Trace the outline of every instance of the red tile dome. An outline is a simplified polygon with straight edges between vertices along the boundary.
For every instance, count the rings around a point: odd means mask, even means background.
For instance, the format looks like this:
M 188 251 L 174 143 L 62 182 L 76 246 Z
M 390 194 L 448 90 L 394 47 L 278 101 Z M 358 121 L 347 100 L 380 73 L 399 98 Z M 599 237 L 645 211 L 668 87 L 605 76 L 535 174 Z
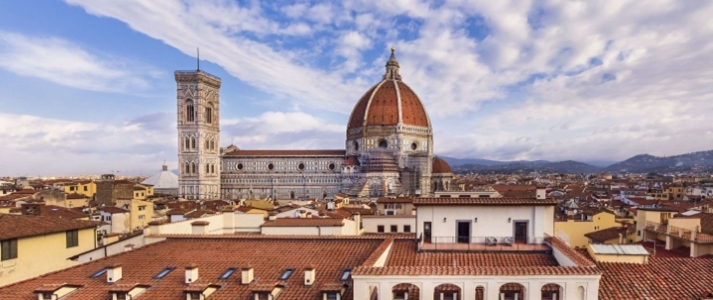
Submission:
M 452 170 L 449 164 L 444 160 L 438 157 L 434 157 L 432 161 L 432 174 L 435 174 L 452 173 Z
M 398 73 L 399 67 L 392 48 L 392 54 L 390 59 L 385 66 L 387 70 L 382 81 L 376 84 L 365 93 L 357 103 L 352 112 L 348 125 L 348 129 L 356 128 L 364 126 L 390 126 L 402 124 L 415 126 L 430 127 L 430 122 L 425 110 L 419 98 L 408 85 L 401 81 L 401 77 Z

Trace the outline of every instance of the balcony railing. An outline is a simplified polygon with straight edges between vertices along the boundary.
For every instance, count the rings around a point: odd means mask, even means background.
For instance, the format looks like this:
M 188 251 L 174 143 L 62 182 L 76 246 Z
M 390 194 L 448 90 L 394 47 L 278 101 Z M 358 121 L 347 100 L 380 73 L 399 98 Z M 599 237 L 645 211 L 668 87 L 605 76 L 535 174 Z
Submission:
M 658 223 L 647 221 L 645 224 L 645 229 L 657 233 L 680 238 L 686 240 L 701 243 L 713 243 L 713 235 L 708 234 L 699 232 L 698 231 L 670 225 L 665 225 Z
M 420 250 L 433 251 L 481 251 L 485 252 L 494 251 L 547 251 L 551 250 L 548 246 L 544 244 L 545 237 L 537 237 L 520 239 L 516 239 L 510 236 L 491 236 L 487 237 L 479 236 L 475 237 L 461 236 L 434 236 L 429 240 L 424 238 L 420 244 Z

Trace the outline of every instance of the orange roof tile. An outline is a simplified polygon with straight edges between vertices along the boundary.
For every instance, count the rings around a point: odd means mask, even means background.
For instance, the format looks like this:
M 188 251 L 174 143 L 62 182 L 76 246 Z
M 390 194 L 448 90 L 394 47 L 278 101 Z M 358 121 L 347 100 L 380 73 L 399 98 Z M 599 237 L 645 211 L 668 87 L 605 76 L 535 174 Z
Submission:
M 194 284 L 216 283 L 223 286 L 211 295 L 210 299 L 248 299 L 254 289 L 265 283 L 275 283 L 282 272 L 288 268 L 295 268 L 295 272 L 284 282 L 284 288 L 279 299 L 321 299 L 321 284 L 339 282 L 339 277 L 344 269 L 357 267 L 382 243 L 382 239 L 376 238 L 366 239 L 334 238 L 274 239 L 264 237 L 260 239 L 233 238 L 225 239 L 210 238 L 171 239 L 134 250 L 83 264 L 67 269 L 6 286 L 0 288 L 3 299 L 24 300 L 38 299 L 32 290 L 44 284 L 70 283 L 84 285 L 68 298 L 83 300 L 109 299 L 108 291 L 119 285 L 139 283 L 147 283 L 151 285 L 138 299 L 185 299 L 184 267 L 194 263 L 198 264 L 199 278 Z M 106 275 L 93 278 L 88 276 L 115 262 L 121 264 L 123 278 L 116 284 L 106 284 Z M 254 269 L 254 277 L 260 281 L 246 285 L 240 284 L 241 271 L 237 271 L 227 280 L 217 279 L 230 267 L 242 268 L 250 264 Z M 315 286 L 305 286 L 302 271 L 309 266 L 314 266 L 316 273 Z M 177 268 L 159 280 L 152 278 L 169 265 Z M 349 289 L 342 299 L 353 300 L 353 292 Z M 350 278 L 346 283 L 353 285 Z
M 315 227 L 338 226 L 344 226 L 343 219 L 341 218 L 279 218 L 275 220 L 269 220 L 260 226 L 262 227 Z
M 415 198 L 413 203 L 416 205 L 526 205 L 545 206 L 556 205 L 557 201 L 550 198 L 542 200 L 531 198 Z
M 103 223 L 100 222 L 81 220 L 75 220 L 62 218 L 39 216 L 16 215 L 0 214 L 0 240 L 27 237 L 71 230 L 97 227 Z

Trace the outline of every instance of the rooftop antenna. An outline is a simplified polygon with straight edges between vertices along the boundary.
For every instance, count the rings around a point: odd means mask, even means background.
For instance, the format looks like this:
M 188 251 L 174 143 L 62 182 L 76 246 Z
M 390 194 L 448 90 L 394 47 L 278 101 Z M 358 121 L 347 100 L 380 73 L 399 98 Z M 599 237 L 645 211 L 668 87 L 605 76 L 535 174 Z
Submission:
M 200 71 L 200 56 L 199 49 L 197 46 L 197 71 Z

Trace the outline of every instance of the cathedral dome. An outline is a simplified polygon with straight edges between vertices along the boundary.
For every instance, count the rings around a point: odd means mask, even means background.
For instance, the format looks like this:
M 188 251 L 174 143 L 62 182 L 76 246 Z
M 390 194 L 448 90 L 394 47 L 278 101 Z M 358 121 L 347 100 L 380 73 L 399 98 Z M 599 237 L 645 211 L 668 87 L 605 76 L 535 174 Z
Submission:
M 358 128 L 364 126 L 383 126 L 406 125 L 425 127 L 430 127 L 430 122 L 425 110 L 419 98 L 413 90 L 407 85 L 401 81 L 401 77 L 398 72 L 399 66 L 394 54 L 394 49 L 392 49 L 391 57 L 386 65 L 386 73 L 381 81 L 368 90 L 357 103 L 351 114 L 347 129 Z
M 452 173 L 452 170 L 449 164 L 444 160 L 438 157 L 434 157 L 432 163 L 432 173 L 435 174 Z

